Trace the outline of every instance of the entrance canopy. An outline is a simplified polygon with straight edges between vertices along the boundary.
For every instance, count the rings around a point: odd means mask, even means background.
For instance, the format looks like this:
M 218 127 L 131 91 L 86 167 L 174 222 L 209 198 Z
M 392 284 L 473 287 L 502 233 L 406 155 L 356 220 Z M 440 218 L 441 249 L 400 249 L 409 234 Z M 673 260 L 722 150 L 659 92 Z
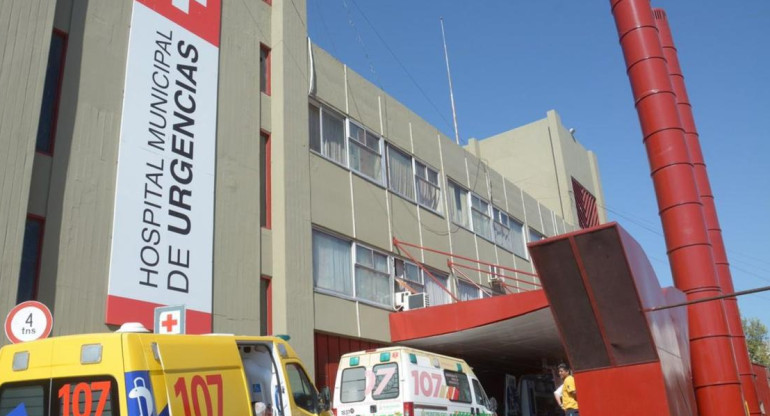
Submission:
M 391 339 L 394 343 L 465 359 L 475 370 L 514 373 L 529 373 L 540 370 L 546 361 L 550 364 L 564 360 L 566 356 L 544 292 L 538 290 L 527 292 L 465 301 L 390 314 Z

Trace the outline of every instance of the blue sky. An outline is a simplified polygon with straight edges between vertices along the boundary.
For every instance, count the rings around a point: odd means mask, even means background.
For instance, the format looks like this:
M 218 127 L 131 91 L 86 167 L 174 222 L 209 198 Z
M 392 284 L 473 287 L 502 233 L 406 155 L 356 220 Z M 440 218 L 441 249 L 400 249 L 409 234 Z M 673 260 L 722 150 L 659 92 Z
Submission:
M 565 126 L 575 128 L 577 140 L 597 154 L 609 218 L 617 221 L 642 244 L 664 287 L 672 282 L 645 149 L 608 0 L 495 0 L 475 2 L 420 0 L 307 0 L 309 33 L 312 40 L 452 138 L 454 136 L 439 18 L 444 18 L 461 139 L 484 138 L 544 117 L 549 108 L 557 110 Z M 657 0 L 652 5 L 666 10 L 679 54 L 717 206 L 736 290 L 770 286 L 770 220 L 770 176 L 765 172 L 770 151 L 770 131 L 766 125 L 770 111 L 770 1 Z M 743 316 L 760 318 L 770 328 L 770 292 L 743 296 L 739 302 Z

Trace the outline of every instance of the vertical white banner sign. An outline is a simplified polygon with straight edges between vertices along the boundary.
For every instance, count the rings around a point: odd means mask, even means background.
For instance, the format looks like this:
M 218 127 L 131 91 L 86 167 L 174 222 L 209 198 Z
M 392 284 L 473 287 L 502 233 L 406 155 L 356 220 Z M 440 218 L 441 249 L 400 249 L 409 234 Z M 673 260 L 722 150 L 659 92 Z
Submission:
M 221 0 L 134 0 L 128 52 L 119 149 L 106 322 L 118 325 L 128 321 L 142 322 L 148 328 L 152 327 L 155 307 L 166 305 L 186 305 L 188 333 L 211 332 L 214 186 L 216 147 L 217 86 L 218 77 Z

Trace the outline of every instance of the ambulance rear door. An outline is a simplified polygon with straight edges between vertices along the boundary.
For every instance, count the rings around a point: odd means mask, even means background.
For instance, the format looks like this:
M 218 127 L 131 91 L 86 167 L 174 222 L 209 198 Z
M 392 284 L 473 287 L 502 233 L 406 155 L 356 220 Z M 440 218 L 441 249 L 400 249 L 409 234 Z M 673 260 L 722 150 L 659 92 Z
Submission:
M 164 374 L 169 407 L 172 415 L 211 415 L 221 416 L 250 415 L 252 411 L 247 389 L 241 360 L 235 340 L 231 337 L 208 336 L 204 337 L 164 336 L 158 338 L 156 342 L 162 369 Z M 162 414 L 163 409 L 158 409 L 158 414 Z

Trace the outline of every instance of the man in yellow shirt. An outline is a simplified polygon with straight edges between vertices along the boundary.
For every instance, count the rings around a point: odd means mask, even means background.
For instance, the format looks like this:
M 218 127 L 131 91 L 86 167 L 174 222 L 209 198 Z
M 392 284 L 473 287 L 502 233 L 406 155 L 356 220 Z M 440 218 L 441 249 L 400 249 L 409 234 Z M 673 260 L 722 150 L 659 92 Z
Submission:
M 562 399 L 561 401 L 562 407 L 565 411 L 566 416 L 570 416 L 579 415 L 577 397 L 575 382 L 573 377 L 570 373 L 570 368 L 565 364 L 563 363 L 558 365 L 558 374 L 563 381 L 562 394 Z

